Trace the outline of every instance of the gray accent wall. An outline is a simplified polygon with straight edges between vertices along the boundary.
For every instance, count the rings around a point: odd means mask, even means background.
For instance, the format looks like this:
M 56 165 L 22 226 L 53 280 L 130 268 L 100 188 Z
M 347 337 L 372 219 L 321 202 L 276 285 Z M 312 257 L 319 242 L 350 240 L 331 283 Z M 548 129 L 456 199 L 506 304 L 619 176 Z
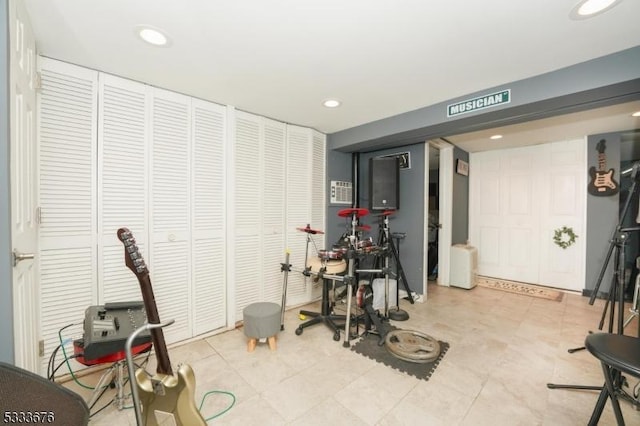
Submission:
M 0 361 L 14 363 L 12 288 L 11 242 L 10 207 L 10 161 L 9 102 L 9 49 L 8 0 L 0 0 L 0 163 L 0 213 Z
M 348 205 L 344 205 L 330 204 L 330 181 L 343 181 L 352 182 L 352 154 L 339 152 L 332 150 L 327 150 L 326 156 L 327 160 L 327 170 L 326 175 L 327 177 L 326 188 L 328 188 L 326 196 L 327 212 L 325 235 L 327 245 L 330 246 L 338 240 L 344 231 L 344 223 L 338 216 L 338 211 L 352 206 Z
M 457 244 L 466 244 L 468 239 L 469 205 L 469 177 L 473 171 L 470 167 L 469 176 L 460 175 L 456 173 L 457 160 L 459 159 L 468 163 L 469 161 L 469 154 L 455 146 L 453 154 L 453 162 L 452 197 L 452 245 Z
M 390 216 L 390 226 L 391 232 L 401 232 L 406 233 L 406 237 L 398 243 L 400 261 L 406 276 L 408 285 L 412 291 L 422 294 L 423 284 L 423 278 L 424 242 L 426 237 L 424 231 L 425 206 L 427 191 L 424 184 L 425 176 L 425 143 L 402 147 L 360 154 L 360 174 L 361 188 L 359 200 L 359 206 L 369 208 L 369 162 L 371 158 L 405 152 L 409 152 L 411 168 L 407 169 L 401 169 L 399 175 L 399 203 L 400 207 L 394 215 Z M 375 216 L 381 212 L 372 212 L 360 222 L 370 225 L 372 229 L 368 235 L 372 237 L 374 242 L 378 240 L 380 217 Z
M 400 170 L 400 208 L 390 221 L 391 232 L 407 232 L 407 237 L 399 243 L 400 259 L 411 290 L 421 294 L 423 286 L 424 241 L 426 237 L 424 228 L 425 216 L 424 205 L 428 192 L 424 185 L 425 167 L 425 143 L 411 145 L 357 154 L 359 158 L 358 164 L 359 172 L 354 184 L 359 183 L 359 194 L 357 206 L 368 208 L 369 174 L 369 158 L 409 151 L 411 158 L 411 168 Z M 465 244 L 468 239 L 468 209 L 469 177 L 456 174 L 455 169 L 457 158 L 469 162 L 469 153 L 454 147 L 453 158 L 453 166 L 454 174 L 452 182 L 453 200 L 452 229 L 452 244 Z M 328 161 L 327 165 L 328 187 L 330 180 L 343 180 L 352 181 L 353 154 L 344 153 L 329 149 L 327 155 Z M 346 229 L 346 220 L 337 216 L 338 211 L 350 206 L 335 206 L 329 205 L 327 219 L 327 245 L 335 244 Z M 362 219 L 360 223 L 369 224 L 373 228 L 368 235 L 377 241 L 378 233 L 378 220 L 374 212 Z M 437 175 L 432 180 L 430 171 L 430 181 L 438 181 Z

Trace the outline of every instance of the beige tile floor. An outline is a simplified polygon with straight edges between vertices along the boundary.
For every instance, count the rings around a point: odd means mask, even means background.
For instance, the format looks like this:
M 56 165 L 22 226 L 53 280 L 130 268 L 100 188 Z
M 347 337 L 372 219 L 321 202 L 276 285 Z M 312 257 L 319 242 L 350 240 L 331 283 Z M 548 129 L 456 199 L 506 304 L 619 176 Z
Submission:
M 298 309 L 286 312 L 285 330 L 278 335 L 278 349 L 272 352 L 264 342 L 248 354 L 242 328 L 170 348 L 171 364 L 189 363 L 196 372 L 196 401 L 198 406 L 208 391 L 223 391 L 208 395 L 200 412 L 208 418 L 223 412 L 235 397 L 235 405 L 207 424 L 246 425 L 581 425 L 587 424 L 598 393 L 593 391 L 549 390 L 546 383 L 603 385 L 599 363 L 585 350 L 569 354 L 566 349 L 581 346 L 589 330 L 597 330 L 604 304 L 600 299 L 590 306 L 587 298 L 571 293 L 565 294 L 561 303 L 477 287 L 471 290 L 441 287 L 430 283 L 427 302 L 412 305 L 403 300 L 400 306 L 411 315 L 408 321 L 392 323 L 400 328 L 421 331 L 451 345 L 429 381 L 419 380 L 351 351 L 332 339 L 332 333 L 323 324 L 307 328 L 300 337 L 293 332 L 299 323 Z M 134 409 L 119 410 L 112 404 L 92 418 L 91 425 L 135 425 Z M 628 402 L 620 402 L 627 425 L 640 425 L 640 413 Z M 600 425 L 616 424 L 608 402 Z M 79 379 L 88 384 L 97 384 L 99 373 Z M 625 328 L 625 334 L 637 335 L 637 321 Z M 115 391 L 109 390 L 95 408 L 109 402 Z M 68 386 L 84 394 L 73 381 Z M 154 371 L 153 357 L 148 371 Z M 638 381 L 630 377 L 632 388 Z M 317 304 L 305 308 L 316 310 Z

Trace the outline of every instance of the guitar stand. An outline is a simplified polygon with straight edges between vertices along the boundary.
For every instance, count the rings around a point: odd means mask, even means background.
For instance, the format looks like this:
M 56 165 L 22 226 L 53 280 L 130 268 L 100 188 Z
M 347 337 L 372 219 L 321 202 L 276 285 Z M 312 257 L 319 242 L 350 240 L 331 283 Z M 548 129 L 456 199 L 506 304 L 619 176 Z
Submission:
M 387 318 L 381 318 L 378 312 L 373 307 L 373 292 L 370 286 L 366 286 L 363 291 L 362 302 L 361 304 L 364 311 L 365 334 L 371 333 L 379 335 L 378 346 L 384 345 L 389 330 Z M 373 324 L 375 327 L 375 332 L 370 328 Z
M 123 359 L 115 362 L 104 372 L 95 388 L 91 398 L 87 403 L 87 406 L 91 408 L 95 405 L 98 400 L 102 395 L 102 390 L 113 383 L 116 389 L 115 403 L 118 409 L 119 410 L 123 410 L 126 398 L 124 394 L 124 370 L 126 362 Z

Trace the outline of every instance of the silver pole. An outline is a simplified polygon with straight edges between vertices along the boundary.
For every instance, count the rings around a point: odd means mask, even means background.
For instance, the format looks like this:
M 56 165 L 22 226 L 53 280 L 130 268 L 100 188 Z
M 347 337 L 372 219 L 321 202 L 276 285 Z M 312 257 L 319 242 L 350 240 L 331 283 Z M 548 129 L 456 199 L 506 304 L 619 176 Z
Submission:
M 289 264 L 290 254 L 288 248 L 286 252 L 285 263 L 283 266 L 284 275 L 283 282 L 282 300 L 281 305 L 281 331 L 284 330 L 284 321 L 286 302 L 286 298 L 288 282 L 288 274 L 290 266 Z M 305 261 L 305 269 L 306 267 L 306 259 Z

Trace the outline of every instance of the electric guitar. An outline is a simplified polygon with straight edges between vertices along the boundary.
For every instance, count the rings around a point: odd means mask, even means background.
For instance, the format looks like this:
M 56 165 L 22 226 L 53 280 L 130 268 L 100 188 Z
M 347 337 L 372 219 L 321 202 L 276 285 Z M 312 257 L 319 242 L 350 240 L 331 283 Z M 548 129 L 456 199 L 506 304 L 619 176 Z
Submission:
M 617 194 L 619 190 L 619 186 L 613 177 L 614 169 L 612 168 L 606 171 L 606 155 L 605 157 L 606 142 L 604 138 L 597 143 L 596 149 L 598 152 L 598 171 L 595 167 L 591 167 L 589 171 L 591 178 L 591 180 L 588 186 L 588 191 L 591 195 L 600 196 L 609 196 Z
M 151 337 L 157 360 L 156 374 L 152 377 L 143 369 L 138 369 L 135 374 L 135 383 L 139 389 L 144 425 L 151 426 L 165 425 L 188 426 L 205 426 L 206 422 L 196 407 L 194 400 L 195 386 L 195 376 L 191 367 L 185 364 L 180 365 L 175 375 L 172 369 L 163 333 L 162 328 L 150 329 Z M 160 320 L 153 292 L 148 269 L 131 232 L 126 228 L 120 228 L 117 232 L 118 238 L 125 246 L 125 264 L 136 276 L 140 285 L 148 322 L 152 324 L 159 324 Z

